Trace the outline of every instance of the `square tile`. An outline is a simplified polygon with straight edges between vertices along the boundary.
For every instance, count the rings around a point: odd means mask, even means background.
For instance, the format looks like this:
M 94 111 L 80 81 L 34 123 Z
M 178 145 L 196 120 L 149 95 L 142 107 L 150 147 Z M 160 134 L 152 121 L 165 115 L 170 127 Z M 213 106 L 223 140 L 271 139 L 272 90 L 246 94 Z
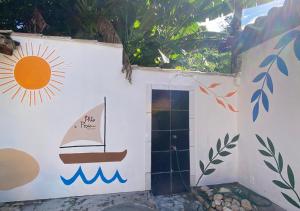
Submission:
M 163 151 L 170 150 L 170 131 L 152 131 L 152 151 Z
M 189 111 L 171 111 L 171 130 L 185 129 L 189 129 Z
M 152 152 L 151 155 L 151 171 L 152 173 L 165 172 L 169 172 L 171 170 L 170 161 L 170 152 Z
M 176 193 L 187 192 L 189 191 L 190 183 L 190 173 L 189 171 L 186 171 L 182 172 L 173 172 L 172 175 L 172 193 Z
M 183 130 L 181 131 L 171 131 L 171 145 L 176 147 L 177 150 L 184 150 L 189 149 L 189 131 L 187 130 Z
M 171 194 L 171 174 L 169 173 L 163 173 L 159 174 L 152 174 L 151 177 L 151 183 L 152 191 L 153 195 L 158 195 Z
M 187 91 L 171 91 L 171 109 L 174 110 L 189 110 L 189 92 Z
M 170 95 L 170 91 L 168 90 L 152 90 L 152 110 L 170 110 L 171 106 L 171 102 L 170 99 L 171 99 Z
M 184 150 L 186 151 L 172 151 L 172 169 L 173 171 L 177 171 L 190 170 L 190 165 L 189 150 Z
M 170 130 L 170 112 L 168 111 L 152 111 L 152 130 Z

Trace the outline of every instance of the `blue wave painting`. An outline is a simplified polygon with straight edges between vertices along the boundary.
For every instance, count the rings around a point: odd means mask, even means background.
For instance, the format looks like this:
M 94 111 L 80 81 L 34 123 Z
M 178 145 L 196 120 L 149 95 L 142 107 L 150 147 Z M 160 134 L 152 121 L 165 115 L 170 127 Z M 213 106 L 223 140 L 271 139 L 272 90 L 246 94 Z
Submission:
M 76 181 L 79 176 L 85 184 L 92 184 L 97 181 L 98 178 L 100 178 L 104 183 L 109 184 L 117 180 L 121 183 L 126 183 L 127 181 L 127 180 L 122 178 L 118 170 L 117 170 L 112 178 L 108 179 L 105 177 L 101 168 L 100 166 L 96 174 L 92 179 L 88 180 L 85 176 L 82 170 L 81 166 L 80 166 L 76 173 L 69 179 L 67 179 L 61 176 L 60 177 L 62 181 L 65 185 L 70 185 L 72 184 Z

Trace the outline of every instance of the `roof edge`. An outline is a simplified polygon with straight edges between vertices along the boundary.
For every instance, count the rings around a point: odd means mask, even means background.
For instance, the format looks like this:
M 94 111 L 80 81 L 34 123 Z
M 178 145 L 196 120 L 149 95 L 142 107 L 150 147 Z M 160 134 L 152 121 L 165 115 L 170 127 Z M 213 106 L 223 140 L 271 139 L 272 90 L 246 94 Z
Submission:
M 231 77 L 235 78 L 239 76 L 239 73 L 226 73 L 212 72 L 194 71 L 188 70 L 184 71 L 176 69 L 168 69 L 157 67 L 147 67 L 135 65 L 132 65 L 133 70 L 142 71 L 149 71 L 165 73 L 176 73 L 193 74 L 199 75 L 214 76 Z
M 100 42 L 96 40 L 78 39 L 77 38 L 75 39 L 71 37 L 67 36 L 50 36 L 41 34 L 25 33 L 16 32 L 12 32 L 11 35 L 11 37 L 20 37 L 35 38 L 52 40 L 57 41 L 64 41 L 81 43 L 105 46 L 110 47 L 118 48 L 122 48 L 123 50 L 123 46 L 122 44 L 114 43 L 110 43 Z
M 268 12 L 267 16 L 263 16 L 256 19 L 255 23 L 247 25 L 237 38 L 235 44 L 234 42 L 233 48 L 236 54 L 240 54 L 266 41 L 286 32 L 300 25 L 300 4 L 298 0 L 285 0 L 283 7 L 274 7 Z

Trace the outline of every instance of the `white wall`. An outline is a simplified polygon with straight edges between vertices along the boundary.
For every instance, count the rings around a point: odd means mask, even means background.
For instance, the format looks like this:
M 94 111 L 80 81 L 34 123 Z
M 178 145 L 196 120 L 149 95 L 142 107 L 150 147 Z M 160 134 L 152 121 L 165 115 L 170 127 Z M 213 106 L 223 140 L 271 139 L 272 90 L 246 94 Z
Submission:
M 281 151 L 284 161 L 284 174 L 288 163 L 295 173 L 296 189 L 299 193 L 298 179 L 300 174 L 297 136 L 300 118 L 299 104 L 300 74 L 298 70 L 299 62 L 294 55 L 292 42 L 281 54 L 289 69 L 289 77 L 282 75 L 275 66 L 270 71 L 274 86 L 274 94 L 269 94 L 270 112 L 265 112 L 261 104 L 258 120 L 252 121 L 252 105 L 250 101 L 252 94 L 260 85 L 252 82 L 255 76 L 264 70 L 258 66 L 267 55 L 275 53 L 274 47 L 280 36 L 266 42 L 242 54 L 242 73 L 240 81 L 234 77 L 196 73 L 182 73 L 175 71 L 165 71 L 154 68 L 133 68 L 133 84 L 128 83 L 121 72 L 122 46 L 62 38 L 33 36 L 21 34 L 14 34 L 13 38 L 21 42 L 23 48 L 27 42 L 30 56 L 31 42 L 36 54 L 40 44 L 42 48 L 56 49 L 55 53 L 63 60 L 62 70 L 66 72 L 61 89 L 50 101 L 45 99 L 44 104 L 30 105 L 27 97 L 22 104 L 20 97 L 11 100 L 13 90 L 0 95 L 1 136 L 0 149 L 13 148 L 26 152 L 38 161 L 40 168 L 38 176 L 29 183 L 10 190 L 0 190 L 0 201 L 12 201 L 120 192 L 149 190 L 151 186 L 150 176 L 151 162 L 151 89 L 174 89 L 190 91 L 190 144 L 191 184 L 194 186 L 200 174 L 199 159 L 207 163 L 209 147 L 215 148 L 218 138 L 223 139 L 227 132 L 232 136 L 241 133 L 238 149 L 234 149 L 232 155 L 225 158 L 225 162 L 216 167 L 216 172 L 209 176 L 204 177 L 200 184 L 214 184 L 238 181 L 289 210 L 295 210 L 281 195 L 282 190 L 273 184 L 272 180 L 279 179 L 277 175 L 265 166 L 263 156 L 257 151 L 261 148 L 254 134 L 272 138 L 277 153 Z M 65 133 L 75 120 L 84 113 L 103 101 L 105 95 L 107 99 L 107 151 L 119 151 L 128 150 L 128 154 L 121 163 L 101 163 L 104 174 L 109 178 L 117 169 L 127 182 L 123 184 L 116 182 L 107 185 L 100 181 L 90 185 L 85 185 L 79 180 L 70 186 L 66 186 L 60 181 L 60 176 L 71 177 L 77 169 L 78 165 L 64 165 L 57 155 L 62 151 L 59 147 Z M 221 83 L 221 85 L 213 89 L 217 95 L 223 95 L 238 88 L 238 94 L 227 100 L 241 112 L 235 113 L 221 107 L 212 95 L 206 95 L 199 90 L 199 85 L 208 86 L 213 83 Z M 82 167 L 88 178 L 93 177 L 100 164 L 83 164 Z M 10 61 L 1 54 L 0 62 Z M 68 152 L 78 151 L 78 149 L 68 149 Z M 1 93 L 5 90 L 6 86 L 1 86 Z
M 12 91 L 0 95 L 1 136 L 0 149 L 7 148 L 13 148 L 21 150 L 29 154 L 38 161 L 40 168 L 39 174 L 32 182 L 10 190 L 0 191 L 0 202 L 13 201 L 108 193 L 134 191 L 140 191 L 149 189 L 151 183 L 149 174 L 150 170 L 151 131 L 151 88 L 178 89 L 190 90 L 191 101 L 190 105 L 191 113 L 190 117 L 191 129 L 191 183 L 194 184 L 200 173 L 198 163 L 200 159 L 207 162 L 209 147 L 215 147 L 218 138 L 223 138 L 227 132 L 232 136 L 237 134 L 237 114 L 224 109 L 218 104 L 212 96 L 207 96 L 199 91 L 199 82 L 207 86 L 215 82 L 221 82 L 221 86 L 215 88 L 216 94 L 223 95 L 237 88 L 234 77 L 214 75 L 188 73 L 184 76 L 174 71 L 158 71 L 154 69 L 136 68 L 133 73 L 133 84 L 128 83 L 121 72 L 122 62 L 122 46 L 104 44 L 88 41 L 71 40 L 66 38 L 42 37 L 19 34 L 14 34 L 13 38 L 21 43 L 23 47 L 27 44 L 30 50 L 31 42 L 36 54 L 40 44 L 43 48 L 56 49 L 55 53 L 64 61 L 62 68 L 66 72 L 61 91 L 54 96 L 51 101 L 46 100 L 41 104 L 29 106 L 29 99 L 20 104 L 20 98 L 11 100 Z M 77 118 L 103 101 L 105 95 L 107 99 L 107 151 L 119 151 L 128 150 L 128 154 L 122 162 L 114 163 L 100 163 L 104 173 L 109 178 L 117 169 L 127 182 L 123 184 L 116 182 L 105 184 L 100 181 L 90 185 L 83 184 L 80 179 L 70 186 L 66 186 L 60 181 L 60 176 L 72 177 L 79 165 L 64 165 L 57 155 L 62 151 L 59 147 L 65 133 Z M 202 184 L 211 184 L 237 181 L 237 149 L 235 149 L 232 156 L 226 157 L 224 163 L 217 166 L 216 172 L 212 175 L 203 179 Z M 88 178 L 93 178 L 100 164 L 82 164 L 82 168 Z M 236 96 L 229 100 L 236 108 Z M 65 149 L 69 152 L 75 152 L 79 149 Z M 0 55 L 0 61 L 8 61 Z M 100 149 L 91 149 L 95 151 Z
M 250 102 L 254 91 L 261 87 L 261 83 L 252 83 L 253 79 L 260 73 L 267 69 L 258 67 L 265 57 L 271 54 L 275 54 L 279 51 L 274 49 L 275 46 L 282 35 L 281 35 L 243 53 L 242 56 L 242 66 L 241 85 L 239 90 L 238 103 L 240 110 L 238 117 L 238 129 L 241 134 L 241 141 L 239 147 L 239 181 L 246 186 L 267 197 L 287 210 L 298 210 L 287 202 L 280 193 L 283 192 L 287 193 L 291 196 L 294 196 L 292 192 L 280 188 L 271 182 L 274 180 L 280 180 L 279 176 L 265 165 L 263 160 L 273 160 L 262 156 L 257 150 L 262 148 L 254 134 L 258 134 L 263 138 L 269 137 L 272 141 L 276 149 L 276 153 L 281 152 L 284 162 L 284 166 L 283 173 L 286 178 L 286 167 L 288 163 L 291 166 L 295 174 L 296 190 L 300 193 L 300 186 L 299 182 L 300 176 L 299 154 L 298 153 L 300 145 L 299 138 L 300 113 L 299 109 L 300 97 L 299 93 L 300 87 L 299 81 L 300 77 L 299 67 L 300 63 L 295 56 L 292 42 L 282 51 L 281 56 L 286 63 L 289 71 L 288 78 L 279 72 L 276 64 L 269 70 L 274 84 L 274 92 L 272 96 L 268 90 L 266 92 L 269 98 L 270 108 L 269 112 L 266 112 L 261 104 L 258 118 L 254 123 L 252 119 L 252 110 L 254 104 Z

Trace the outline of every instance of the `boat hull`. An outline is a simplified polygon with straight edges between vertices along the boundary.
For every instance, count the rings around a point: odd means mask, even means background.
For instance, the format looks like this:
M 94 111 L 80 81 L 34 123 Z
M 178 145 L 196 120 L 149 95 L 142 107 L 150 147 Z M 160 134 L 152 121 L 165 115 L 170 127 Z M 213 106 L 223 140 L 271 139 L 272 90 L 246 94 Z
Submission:
M 90 163 L 109 162 L 119 162 L 123 160 L 127 154 L 127 150 L 122 151 L 124 152 L 107 152 L 87 153 L 63 153 L 59 154 L 60 159 L 61 159 L 64 164 L 71 164 L 86 163 Z

